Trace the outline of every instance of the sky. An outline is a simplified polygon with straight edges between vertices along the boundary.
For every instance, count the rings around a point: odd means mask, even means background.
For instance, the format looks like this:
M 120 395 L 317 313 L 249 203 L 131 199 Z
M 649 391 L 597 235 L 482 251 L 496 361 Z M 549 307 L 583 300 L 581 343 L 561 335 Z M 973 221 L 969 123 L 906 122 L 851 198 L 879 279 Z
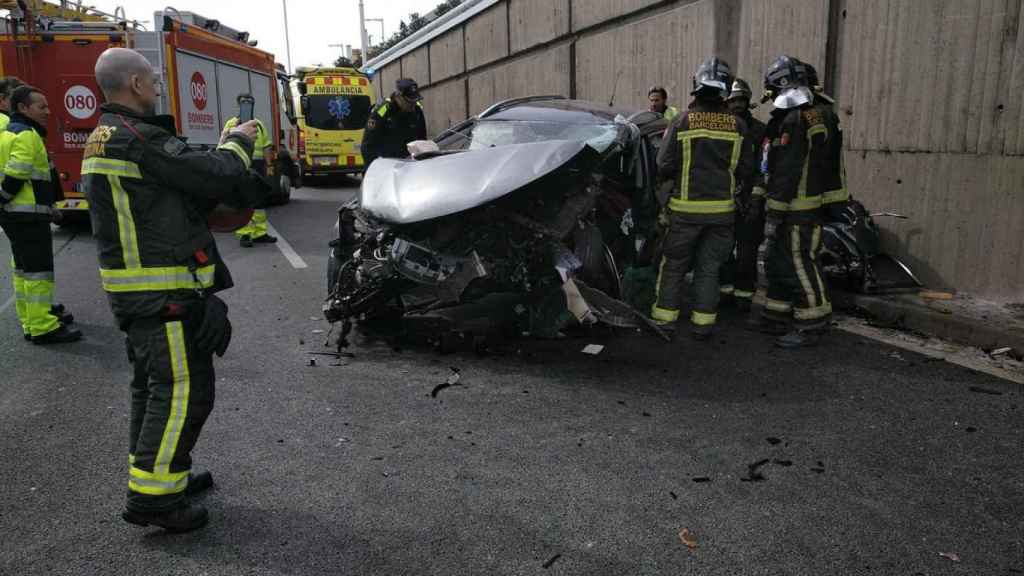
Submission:
M 213 18 L 232 28 L 250 32 L 250 37 L 259 41 L 259 48 L 275 54 L 277 62 L 288 66 L 281 0 L 86 0 L 85 4 L 111 13 L 118 6 L 125 6 L 128 18 L 146 22 L 147 29 L 153 30 L 153 13 L 170 6 L 182 11 L 190 11 L 208 18 Z M 359 48 L 358 0 L 287 0 L 292 67 L 332 63 L 341 53 L 341 48 L 328 46 L 332 44 L 351 44 L 353 48 Z M 429 13 L 441 0 L 364 0 L 366 18 L 382 18 L 386 38 L 397 31 L 401 20 L 407 20 L 410 12 Z M 380 37 L 381 23 L 367 22 L 367 30 L 375 44 Z

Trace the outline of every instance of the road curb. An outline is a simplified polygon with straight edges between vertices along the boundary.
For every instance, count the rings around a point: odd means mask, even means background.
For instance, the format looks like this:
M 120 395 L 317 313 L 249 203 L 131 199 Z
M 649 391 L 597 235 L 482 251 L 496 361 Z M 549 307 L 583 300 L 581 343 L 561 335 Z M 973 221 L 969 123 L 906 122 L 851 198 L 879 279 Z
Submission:
M 1010 347 L 1019 354 L 1024 352 L 1024 331 L 1016 327 L 1002 325 L 984 318 L 964 316 L 928 306 L 910 295 L 875 296 L 838 292 L 833 295 L 835 303 L 839 309 L 854 309 L 866 313 L 880 324 L 915 331 L 963 345 L 976 347 L 988 351 L 996 348 Z

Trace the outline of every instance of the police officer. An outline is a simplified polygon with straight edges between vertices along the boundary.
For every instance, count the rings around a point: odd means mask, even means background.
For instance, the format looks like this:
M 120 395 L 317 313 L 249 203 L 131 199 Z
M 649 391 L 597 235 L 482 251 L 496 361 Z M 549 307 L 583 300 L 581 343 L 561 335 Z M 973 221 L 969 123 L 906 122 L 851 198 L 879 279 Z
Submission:
M 730 112 L 724 101 L 732 81 L 729 65 L 714 56 L 700 65 L 693 78 L 693 101 L 685 112 L 675 119 L 664 136 L 658 158 L 659 178 L 676 180 L 673 192 L 667 203 L 668 224 L 658 276 L 656 301 L 652 309 L 652 320 L 672 330 L 679 317 L 685 286 L 685 276 L 692 268 L 694 301 L 690 318 L 692 334 L 698 341 L 709 338 L 716 320 L 719 297 L 719 271 L 732 252 L 736 186 L 753 172 L 753 147 L 745 121 Z
M 207 472 L 192 474 L 191 452 L 214 402 L 214 354 L 224 355 L 232 334 L 226 306 L 215 294 L 233 284 L 204 218 L 212 203 L 223 200 L 239 208 L 262 200 L 270 192 L 263 181 L 249 174 L 257 123 L 247 122 L 226 133 L 216 150 L 193 153 L 174 133 L 174 118 L 154 115 L 159 96 L 159 80 L 146 58 L 131 50 L 111 47 L 102 54 L 95 65 L 96 79 L 106 98 L 98 125 L 87 141 L 81 170 L 99 256 L 101 281 L 117 323 L 128 336 L 129 358 L 134 364 L 131 398 L 128 493 L 123 519 L 136 525 L 156 525 L 171 531 L 188 531 L 204 525 L 208 517 L 204 507 L 190 502 L 188 497 L 212 485 L 212 476 Z
M 24 84 L 19 78 L 11 76 L 0 79 L 0 132 L 6 129 L 10 121 L 11 109 L 10 97 L 15 89 Z
M 396 90 L 388 99 L 371 110 L 361 145 L 361 153 L 367 168 L 377 157 L 394 158 L 408 158 L 407 143 L 414 141 L 427 139 L 425 118 L 422 107 L 422 97 L 414 80 L 407 78 L 396 80 Z
M 251 221 L 245 226 L 235 231 L 242 247 L 251 247 L 256 243 L 277 243 L 277 238 L 267 232 L 267 216 L 264 203 L 254 210 Z M 267 157 L 272 153 L 272 142 L 268 135 L 268 131 L 260 119 L 256 118 L 257 134 L 254 145 L 254 152 L 251 170 L 261 177 L 266 179 L 268 170 Z M 255 100 L 251 94 L 244 93 L 237 96 L 236 101 L 240 110 L 244 105 L 248 105 L 252 111 L 255 105 Z M 236 116 L 231 118 L 225 123 L 224 132 L 228 132 L 237 126 L 240 119 Z
M 50 163 L 45 147 L 46 127 L 49 116 L 48 100 L 37 88 L 21 85 L 9 96 L 14 113 L 6 130 L 0 137 L 0 168 L 4 175 L 0 193 L 0 223 L 11 245 L 16 310 L 25 338 L 39 345 L 74 342 L 82 337 L 81 332 L 67 327 L 74 320 L 70 314 L 65 314 L 62 306 L 54 306 L 54 261 L 50 223 L 54 215 L 53 204 L 58 200 Z
M 667 105 L 667 90 L 661 86 L 652 86 L 649 90 L 648 94 L 649 106 L 649 111 L 661 114 L 664 118 L 670 122 L 678 116 L 679 112 L 677 108 L 673 106 Z
M 736 240 L 735 256 L 728 261 L 723 270 L 722 295 L 732 295 L 741 310 L 749 310 L 755 292 L 757 277 L 757 250 L 763 239 L 764 210 L 750 210 L 751 197 L 755 190 L 760 192 L 764 189 L 756 186 L 758 180 L 753 173 L 741 182 L 738 202 L 742 210 L 737 211 L 735 236 Z M 766 128 L 765 124 L 753 116 L 750 112 L 758 105 L 751 102 L 752 90 L 745 80 L 736 78 L 733 82 L 727 104 L 732 112 L 744 120 L 748 128 L 752 156 L 756 158 L 761 146 Z
M 805 63 L 808 74 L 808 81 L 814 96 L 814 106 L 822 116 L 828 126 L 830 135 L 829 144 L 828 175 L 823 199 L 824 217 L 828 220 L 838 219 L 847 205 L 850 197 L 846 183 L 845 163 L 843 159 L 843 134 L 841 129 L 839 117 L 835 111 L 835 100 L 824 92 L 824 88 L 821 84 L 816 70 L 812 65 Z
M 809 86 L 806 66 L 795 58 L 780 56 L 768 69 L 765 76 L 765 100 L 773 100 L 774 106 L 766 131 L 762 152 L 767 212 L 765 231 L 766 268 L 768 284 L 767 293 L 757 295 L 758 300 L 763 300 L 763 313 L 759 327 L 762 331 L 782 335 L 775 342 L 782 348 L 797 348 L 816 344 L 820 336 L 828 327 L 832 310 L 820 268 L 822 196 L 827 187 L 830 133 L 826 120 L 814 105 L 814 96 Z M 759 195 L 755 195 L 752 210 L 762 209 Z

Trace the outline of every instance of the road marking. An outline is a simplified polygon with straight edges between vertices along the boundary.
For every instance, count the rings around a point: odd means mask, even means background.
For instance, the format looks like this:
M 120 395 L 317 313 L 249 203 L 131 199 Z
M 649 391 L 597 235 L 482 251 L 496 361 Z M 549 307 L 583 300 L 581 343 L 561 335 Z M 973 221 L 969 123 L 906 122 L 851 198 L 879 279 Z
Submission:
M 2 314 L 14 303 L 16 295 L 12 294 L 7 301 L 0 305 L 0 314 Z
M 267 227 L 268 232 L 278 238 L 276 245 L 284 256 L 295 269 L 304 269 L 308 267 L 304 260 L 298 254 L 279 232 L 268 222 Z

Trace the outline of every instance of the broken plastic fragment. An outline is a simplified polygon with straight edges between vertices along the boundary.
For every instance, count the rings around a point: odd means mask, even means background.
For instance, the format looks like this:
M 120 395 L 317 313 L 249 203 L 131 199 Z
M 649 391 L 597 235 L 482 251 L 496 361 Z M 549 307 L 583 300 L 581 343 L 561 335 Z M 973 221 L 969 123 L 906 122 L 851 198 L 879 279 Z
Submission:
M 588 344 L 582 349 L 582 353 L 592 355 L 598 355 L 603 351 L 604 347 L 603 345 L 595 344 Z
M 957 553 L 947 552 L 939 552 L 939 556 L 946 558 L 954 562 L 960 562 L 960 558 Z
M 687 528 L 683 528 L 678 535 L 681 542 L 686 545 L 689 550 L 695 550 L 698 546 L 697 542 L 691 532 Z

